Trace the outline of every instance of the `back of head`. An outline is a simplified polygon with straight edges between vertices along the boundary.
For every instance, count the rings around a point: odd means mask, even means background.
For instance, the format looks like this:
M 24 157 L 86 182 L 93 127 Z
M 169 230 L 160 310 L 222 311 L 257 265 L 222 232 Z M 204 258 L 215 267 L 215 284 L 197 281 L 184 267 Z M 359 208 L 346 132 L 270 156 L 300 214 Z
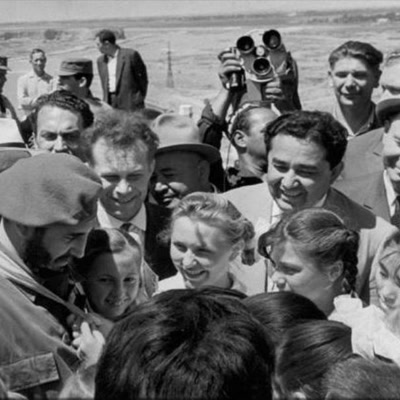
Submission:
M 310 300 L 305 297 L 292 292 L 275 292 L 271 293 L 261 293 L 244 299 L 243 302 L 252 315 L 260 321 L 276 346 L 278 345 L 285 331 L 294 326 L 307 320 L 326 320 L 325 314 Z
M 139 306 L 128 316 L 116 324 L 108 339 L 97 373 L 95 399 L 100 400 L 152 398 L 157 399 L 261 399 L 266 400 L 271 399 L 270 374 L 272 366 L 272 348 L 260 325 L 237 299 L 215 293 L 210 288 L 206 291 L 198 290 L 177 290 L 165 292 L 153 298 L 148 302 Z
M 379 67 L 383 60 L 383 56 L 382 52 L 377 49 L 369 43 L 357 41 L 347 41 L 332 51 L 329 57 L 329 63 L 331 68 L 333 68 L 338 60 L 343 58 L 350 57 L 358 59 L 362 61 L 370 68 L 376 71 L 379 70 Z
M 46 106 L 51 107 L 55 107 L 67 110 L 77 114 L 81 116 L 83 125 L 83 128 L 87 128 L 93 124 L 94 117 L 92 112 L 89 106 L 86 102 L 75 95 L 72 92 L 63 90 L 58 90 L 48 94 L 44 94 L 39 97 L 37 101 L 33 112 L 31 117 L 33 125 L 34 132 L 38 131 L 37 130 L 37 123 L 38 115 L 41 109 Z
M 84 134 L 85 149 L 87 158 L 92 165 L 93 163 L 93 146 L 100 140 L 104 140 L 108 147 L 118 150 L 124 150 L 138 149 L 142 152 L 146 150 L 149 162 L 153 162 L 159 141 L 157 135 L 152 131 L 142 117 L 125 111 L 111 109 L 104 112 L 98 117 L 92 127 L 86 130 Z
M 96 33 L 95 37 L 98 37 L 101 43 L 102 42 L 103 43 L 107 41 L 108 42 L 112 44 L 115 44 L 116 42 L 116 37 L 115 33 L 111 30 L 107 29 L 103 29 Z
M 298 325 L 288 330 L 285 334 L 276 352 L 275 365 L 275 381 L 277 391 L 285 398 L 296 392 L 300 392 L 304 393 L 307 399 L 319 399 L 324 398 L 322 381 L 326 373 L 333 364 L 347 358 L 352 355 L 351 334 L 351 329 L 345 325 L 334 321 L 309 321 Z
M 359 357 L 355 357 L 335 364 L 327 374 L 325 381 L 326 400 L 374 400 L 378 399 L 393 400 L 400 398 L 400 368 L 398 365 L 385 362 L 377 359 L 369 360 Z
M 347 144 L 347 131 L 330 113 L 318 111 L 296 111 L 291 113 L 283 114 L 266 126 L 264 133 L 267 155 L 272 146 L 273 138 L 280 134 L 287 135 L 300 139 L 307 140 L 321 146 L 326 152 L 325 159 L 329 162 L 331 169 L 337 166 L 342 160 L 346 150 Z

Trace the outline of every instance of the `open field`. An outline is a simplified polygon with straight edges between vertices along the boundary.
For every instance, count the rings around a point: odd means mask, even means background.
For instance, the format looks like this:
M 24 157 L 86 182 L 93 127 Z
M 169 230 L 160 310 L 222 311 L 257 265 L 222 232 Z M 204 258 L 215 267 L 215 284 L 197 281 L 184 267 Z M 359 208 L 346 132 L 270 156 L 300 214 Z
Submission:
M 154 19 L 47 23 L 9 24 L 0 26 L 0 37 L 6 35 L 7 40 L 2 40 L 2 54 L 10 57 L 9 64 L 12 70 L 4 91 L 16 104 L 16 78 L 29 69 L 27 60 L 29 51 L 34 47 L 42 47 L 48 52 L 48 73 L 55 74 L 62 58 L 73 56 L 85 56 L 94 60 L 99 56 L 93 40 L 95 30 L 104 27 L 118 27 L 124 29 L 126 39 L 119 42 L 122 47 L 133 47 L 140 51 L 147 65 L 150 79 L 149 99 L 162 106 L 176 110 L 180 104 L 192 104 L 196 116 L 199 114 L 206 98 L 210 98 L 218 91 L 219 83 L 217 76 L 218 61 L 216 55 L 225 47 L 234 45 L 238 37 L 254 28 L 267 29 L 278 29 L 281 33 L 286 47 L 297 60 L 300 70 L 300 95 L 304 108 L 328 110 L 333 100 L 327 81 L 327 57 L 330 51 L 343 42 L 350 39 L 368 41 L 385 52 L 400 45 L 399 21 L 380 18 L 380 12 L 374 9 L 372 18 L 358 19 L 359 12 L 353 12 L 355 18 L 349 18 L 341 12 L 285 14 L 197 18 Z M 171 47 L 175 88 L 170 89 L 166 87 L 168 41 Z M 58 39 L 45 40 L 43 34 L 46 29 L 55 29 L 59 31 Z M 96 95 L 101 96 L 98 76 L 94 77 L 93 90 Z

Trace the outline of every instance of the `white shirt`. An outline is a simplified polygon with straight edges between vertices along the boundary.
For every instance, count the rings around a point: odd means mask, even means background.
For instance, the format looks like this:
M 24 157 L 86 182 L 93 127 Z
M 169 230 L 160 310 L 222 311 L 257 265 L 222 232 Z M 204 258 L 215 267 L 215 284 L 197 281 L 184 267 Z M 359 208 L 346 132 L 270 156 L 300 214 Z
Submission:
M 128 223 L 132 224 L 132 229 L 129 230 L 129 234 L 140 243 L 144 250 L 144 237 L 146 229 L 147 224 L 146 215 L 146 211 L 143 203 L 138 213 L 129 221 L 121 221 L 107 213 L 100 201 L 98 207 L 97 218 L 100 226 L 106 228 L 121 228 L 122 225 Z
M 107 60 L 108 60 L 107 64 L 108 74 L 108 85 L 109 93 L 115 93 L 116 91 L 116 77 L 117 63 L 118 49 L 113 56 L 108 56 Z
M 393 216 L 395 212 L 396 200 L 397 195 L 393 188 L 392 184 L 389 178 L 386 170 L 384 170 L 383 175 L 383 180 L 386 193 L 386 196 L 388 204 L 390 214 L 391 218 Z

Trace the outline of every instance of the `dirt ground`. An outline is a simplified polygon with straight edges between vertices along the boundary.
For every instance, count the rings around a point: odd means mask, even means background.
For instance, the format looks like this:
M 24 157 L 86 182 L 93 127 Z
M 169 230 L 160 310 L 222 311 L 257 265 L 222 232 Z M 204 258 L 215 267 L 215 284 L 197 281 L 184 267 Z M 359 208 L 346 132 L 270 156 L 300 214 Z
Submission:
M 400 34 L 397 23 L 391 22 L 373 24 L 369 23 L 358 24 L 308 23 L 304 16 L 297 18 L 283 16 L 276 19 L 277 24 L 266 23 L 264 26 L 260 25 L 260 17 L 253 20 L 249 18 L 231 20 L 225 19 L 223 24 L 192 21 L 183 19 L 177 24 L 162 23 L 136 26 L 130 21 L 112 22 L 112 26 L 117 26 L 124 29 L 126 39 L 119 41 L 120 46 L 135 48 L 140 52 L 147 66 L 150 82 L 148 100 L 163 107 L 177 111 L 182 104 L 192 105 L 195 119 L 199 116 L 204 104 L 204 100 L 212 98 L 217 92 L 220 84 L 217 75 L 218 62 L 217 54 L 223 49 L 234 45 L 239 37 L 253 28 L 280 30 L 285 46 L 297 61 L 300 72 L 300 96 L 304 109 L 329 110 L 333 102 L 333 96 L 327 80 L 327 59 L 330 51 L 345 41 L 350 39 L 370 42 L 384 52 L 397 47 L 400 42 Z M 28 56 L 31 49 L 35 47 L 41 47 L 47 52 L 48 58 L 47 72 L 56 76 L 62 58 L 77 56 L 88 57 L 95 61 L 99 54 L 93 40 L 94 32 L 103 27 L 109 27 L 111 23 L 95 21 L 89 23 L 77 22 L 62 25 L 62 30 L 65 34 L 58 40 L 46 41 L 35 35 L 8 40 L 3 47 L 2 54 L 10 57 L 9 64 L 12 70 L 9 74 L 4 92 L 16 105 L 16 81 L 19 76 L 29 70 Z M 172 53 L 173 89 L 166 87 L 167 73 L 167 52 L 169 43 Z M 101 97 L 100 84 L 96 70 L 92 87 L 94 94 Z M 29 28 L 35 32 L 45 28 L 37 24 L 30 24 Z M 10 28 L 11 25 L 0 27 L 0 34 Z M 11 28 L 23 30 L 28 28 L 22 25 Z M 379 97 L 379 89 L 374 96 Z

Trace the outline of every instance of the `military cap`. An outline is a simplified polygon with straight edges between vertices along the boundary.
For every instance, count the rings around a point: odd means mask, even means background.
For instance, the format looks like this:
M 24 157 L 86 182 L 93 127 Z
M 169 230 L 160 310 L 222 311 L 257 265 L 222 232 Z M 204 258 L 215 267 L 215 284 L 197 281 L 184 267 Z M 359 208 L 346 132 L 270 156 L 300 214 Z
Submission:
M 41 227 L 57 223 L 68 225 L 76 225 L 81 222 L 94 218 L 97 210 L 97 202 L 101 188 L 101 182 L 95 172 L 74 156 L 66 154 L 56 154 L 46 153 L 20 160 L 0 174 L 0 215 L 15 222 L 34 227 Z
M 156 118 L 153 122 L 151 129 L 159 136 L 160 144 L 155 156 L 169 152 L 176 151 L 194 152 L 200 155 L 206 160 L 211 163 L 215 162 L 221 158 L 219 151 L 214 147 L 210 145 L 202 143 L 199 130 L 191 118 L 188 117 L 170 113 L 165 113 Z
M 58 72 L 58 76 L 72 76 L 76 74 L 89 74 L 93 75 L 93 64 L 91 60 L 86 58 L 70 58 L 62 61 Z
M 3 56 L 0 56 L 0 70 L 10 71 L 10 69 L 8 67 L 8 58 Z

